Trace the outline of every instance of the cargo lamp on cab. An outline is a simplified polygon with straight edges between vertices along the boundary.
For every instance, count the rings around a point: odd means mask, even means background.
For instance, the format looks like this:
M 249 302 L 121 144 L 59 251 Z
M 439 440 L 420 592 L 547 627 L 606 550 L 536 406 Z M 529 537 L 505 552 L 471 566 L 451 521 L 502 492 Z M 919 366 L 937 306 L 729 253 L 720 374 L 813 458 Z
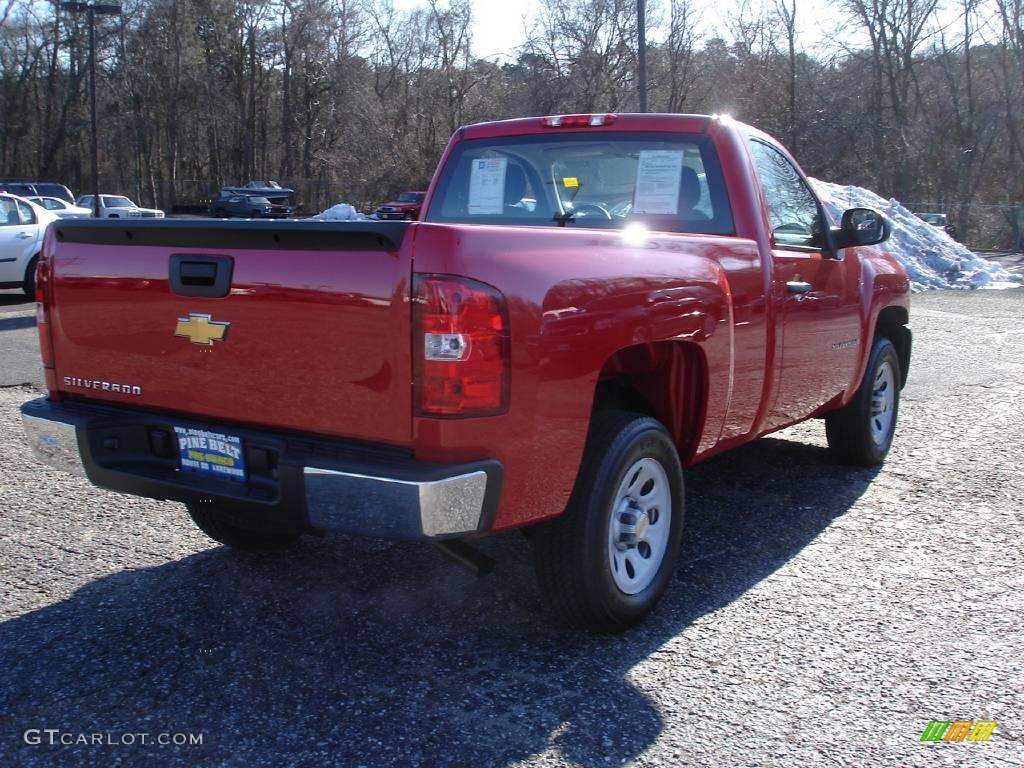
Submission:
M 604 114 L 578 114 L 551 116 L 543 117 L 543 125 L 546 127 L 596 127 L 614 124 L 617 115 L 610 113 Z

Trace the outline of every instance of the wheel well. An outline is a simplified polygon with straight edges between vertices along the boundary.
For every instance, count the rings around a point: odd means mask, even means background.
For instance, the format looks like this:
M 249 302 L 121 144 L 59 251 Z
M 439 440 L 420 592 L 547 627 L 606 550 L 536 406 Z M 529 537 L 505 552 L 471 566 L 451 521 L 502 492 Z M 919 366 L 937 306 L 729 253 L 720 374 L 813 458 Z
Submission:
M 909 371 L 911 352 L 912 339 L 910 330 L 908 326 L 909 316 L 906 308 L 898 306 L 885 307 L 880 313 L 875 328 L 875 338 L 882 337 L 888 338 L 895 347 L 900 364 L 901 374 L 901 386 L 905 385 Z
M 697 447 L 704 414 L 704 400 L 706 364 L 701 350 L 697 345 L 683 342 L 665 341 L 643 344 L 618 350 L 605 363 L 600 374 L 594 400 L 593 411 L 612 408 L 632 411 L 658 419 L 668 430 L 676 444 L 681 460 L 685 463 Z

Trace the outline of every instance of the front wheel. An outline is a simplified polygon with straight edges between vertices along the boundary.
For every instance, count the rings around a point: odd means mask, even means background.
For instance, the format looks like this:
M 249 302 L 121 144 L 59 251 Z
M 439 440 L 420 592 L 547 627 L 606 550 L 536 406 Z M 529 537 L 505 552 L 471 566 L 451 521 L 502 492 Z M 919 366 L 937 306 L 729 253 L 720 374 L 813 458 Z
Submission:
M 673 442 L 664 427 L 654 419 L 632 413 L 610 410 L 595 414 L 576 485 L 564 514 L 538 526 L 531 540 L 535 568 L 542 593 L 557 618 L 569 624 L 601 632 L 622 631 L 642 621 L 652 611 L 666 589 L 678 557 L 683 527 L 684 498 L 682 468 Z
M 294 531 L 268 531 L 243 528 L 229 523 L 214 509 L 198 504 L 186 504 L 189 514 L 199 529 L 217 542 L 236 549 L 248 551 L 269 551 L 283 549 L 299 538 L 300 534 Z
M 829 448 L 835 458 L 844 463 L 862 466 L 874 466 L 883 462 L 890 448 L 896 427 L 901 386 L 901 370 L 896 349 L 888 338 L 880 337 L 875 340 L 863 378 L 852 400 L 845 407 L 826 415 L 826 432 Z
M 38 260 L 38 255 L 31 258 L 27 266 L 23 282 L 22 289 L 26 296 L 32 299 L 35 295 L 36 275 Z

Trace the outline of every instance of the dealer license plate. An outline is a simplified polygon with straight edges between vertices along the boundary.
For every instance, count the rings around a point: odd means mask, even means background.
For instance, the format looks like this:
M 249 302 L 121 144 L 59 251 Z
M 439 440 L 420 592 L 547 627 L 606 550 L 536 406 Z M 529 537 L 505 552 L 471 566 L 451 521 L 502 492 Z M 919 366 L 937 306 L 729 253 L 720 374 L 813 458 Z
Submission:
M 241 437 L 219 432 L 174 426 L 179 446 L 181 469 L 204 475 L 241 481 L 245 481 L 245 468 Z

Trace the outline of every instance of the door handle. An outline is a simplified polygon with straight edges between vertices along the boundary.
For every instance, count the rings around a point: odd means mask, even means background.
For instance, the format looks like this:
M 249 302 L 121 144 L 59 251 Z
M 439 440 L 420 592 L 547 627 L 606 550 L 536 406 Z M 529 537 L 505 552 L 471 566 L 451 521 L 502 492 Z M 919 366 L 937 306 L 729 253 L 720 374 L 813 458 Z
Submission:
M 35 236 L 31 233 L 21 232 L 16 236 L 20 239 L 29 239 Z
M 812 290 L 812 286 L 809 282 L 795 281 L 786 282 L 787 291 L 791 294 L 795 294 L 800 295 L 805 294 Z

